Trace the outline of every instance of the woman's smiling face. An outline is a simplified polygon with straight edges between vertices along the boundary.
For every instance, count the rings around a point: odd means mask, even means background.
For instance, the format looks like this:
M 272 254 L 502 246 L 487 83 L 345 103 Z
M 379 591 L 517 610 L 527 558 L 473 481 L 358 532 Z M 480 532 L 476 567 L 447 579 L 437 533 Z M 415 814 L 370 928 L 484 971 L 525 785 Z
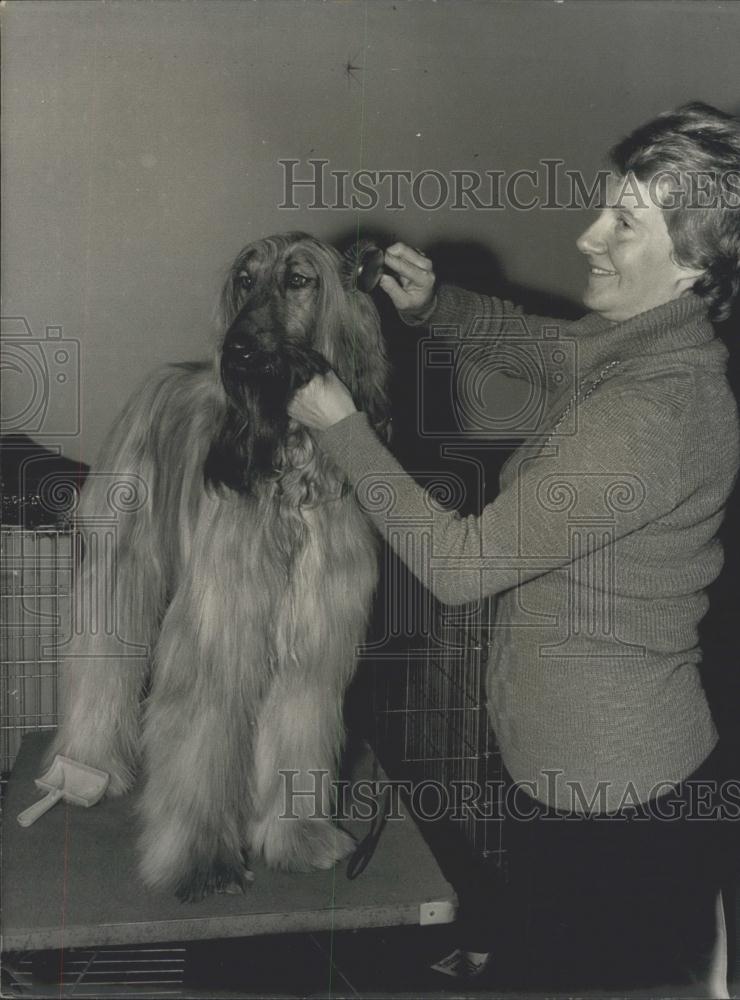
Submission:
M 586 307 L 613 322 L 620 322 L 676 298 L 691 287 L 701 272 L 677 264 L 673 258 L 673 246 L 662 209 L 655 199 L 655 185 L 651 189 L 631 175 L 626 178 L 611 174 L 607 184 L 607 206 L 601 209 L 597 219 L 577 240 L 577 247 L 588 259 L 590 266 L 588 282 L 583 298 Z

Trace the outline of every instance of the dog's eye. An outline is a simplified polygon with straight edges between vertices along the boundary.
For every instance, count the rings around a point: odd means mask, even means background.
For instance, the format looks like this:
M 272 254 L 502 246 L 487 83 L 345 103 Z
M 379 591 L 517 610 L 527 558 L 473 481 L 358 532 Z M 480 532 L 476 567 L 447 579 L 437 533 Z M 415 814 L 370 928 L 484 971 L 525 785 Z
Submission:
M 311 283 L 311 278 L 298 272 L 292 272 L 287 279 L 287 286 L 290 288 L 303 288 Z
M 241 271 L 238 276 L 238 282 L 240 287 L 244 290 L 250 290 L 253 285 L 253 280 L 250 274 L 245 271 Z

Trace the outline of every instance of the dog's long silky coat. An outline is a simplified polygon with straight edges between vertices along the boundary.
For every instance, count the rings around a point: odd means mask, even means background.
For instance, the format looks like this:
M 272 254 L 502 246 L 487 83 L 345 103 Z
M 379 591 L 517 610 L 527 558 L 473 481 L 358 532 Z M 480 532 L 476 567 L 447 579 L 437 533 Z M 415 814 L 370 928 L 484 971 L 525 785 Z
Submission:
M 147 381 L 116 422 L 82 496 L 77 523 L 85 554 L 74 590 L 76 633 L 61 654 L 63 717 L 51 750 L 110 772 L 110 795 L 126 793 L 140 770 L 141 874 L 150 887 L 172 889 L 184 900 L 246 884 L 248 857 L 261 854 L 270 866 L 302 871 L 329 867 L 352 850 L 352 839 L 320 814 L 330 811 L 329 777 L 334 776 L 343 739 L 342 703 L 364 634 L 377 572 L 376 540 L 340 473 L 315 445 L 309 432 L 288 419 L 286 406 L 294 390 L 316 372 L 334 368 L 378 428 L 387 420 L 387 366 L 375 308 L 370 298 L 352 287 L 351 266 L 332 248 L 300 233 L 264 239 L 244 248 L 232 267 L 222 295 L 224 337 L 213 363 L 172 364 Z M 104 544 L 98 525 L 111 513 L 112 481 L 124 495 L 116 510 L 115 544 Z M 318 800 L 298 794 L 285 803 L 286 784 L 296 793 L 314 790 L 316 769 L 325 773 Z M 107 601 L 114 628 L 101 622 L 101 602 Z

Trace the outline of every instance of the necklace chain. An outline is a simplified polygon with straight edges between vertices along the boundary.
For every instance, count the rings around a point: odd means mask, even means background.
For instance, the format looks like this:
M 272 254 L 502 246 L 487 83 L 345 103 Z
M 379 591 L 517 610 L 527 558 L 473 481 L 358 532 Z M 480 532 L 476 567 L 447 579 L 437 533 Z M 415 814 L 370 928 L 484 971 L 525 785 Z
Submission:
M 561 413 L 551 430 L 543 446 L 547 446 L 562 424 L 569 415 L 577 402 L 585 402 L 604 380 L 607 374 L 613 369 L 621 364 L 621 360 L 613 360 L 606 365 L 590 383 L 584 392 L 584 386 L 586 386 L 588 379 L 583 379 L 578 385 L 576 390 L 570 398 L 565 408 Z

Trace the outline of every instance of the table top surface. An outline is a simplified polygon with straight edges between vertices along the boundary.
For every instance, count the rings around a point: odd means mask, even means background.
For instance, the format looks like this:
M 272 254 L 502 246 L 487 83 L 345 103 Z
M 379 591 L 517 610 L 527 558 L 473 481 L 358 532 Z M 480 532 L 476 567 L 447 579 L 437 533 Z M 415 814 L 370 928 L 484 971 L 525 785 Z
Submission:
M 143 885 L 137 873 L 135 791 L 119 799 L 106 799 L 90 808 L 59 803 L 27 829 L 17 824 L 16 816 L 41 796 L 33 781 L 42 772 L 41 760 L 50 740 L 48 733 L 25 736 L 8 785 L 4 813 L 2 865 L 2 947 L 7 950 L 68 948 L 248 936 L 257 934 L 449 922 L 454 918 L 456 898 L 415 824 L 400 803 L 399 817 L 387 820 L 370 863 L 356 879 L 347 878 L 347 861 L 329 871 L 299 874 L 270 871 L 259 860 L 249 862 L 256 879 L 245 894 L 211 896 L 198 903 L 181 903 L 172 893 L 152 892 Z M 354 752 L 349 772 L 353 781 L 379 774 L 372 754 L 366 747 Z M 346 825 L 359 842 L 370 829 L 370 821 L 354 820 Z

